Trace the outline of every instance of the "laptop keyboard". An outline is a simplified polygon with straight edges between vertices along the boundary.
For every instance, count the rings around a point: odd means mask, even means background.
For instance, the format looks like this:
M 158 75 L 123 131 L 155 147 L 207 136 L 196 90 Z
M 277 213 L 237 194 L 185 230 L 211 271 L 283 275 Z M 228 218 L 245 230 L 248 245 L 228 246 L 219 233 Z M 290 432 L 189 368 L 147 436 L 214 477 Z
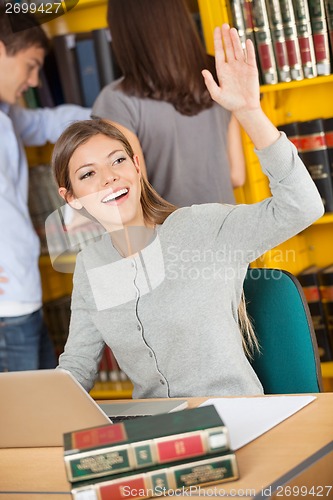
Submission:
M 110 420 L 114 423 L 118 423 L 126 420 L 130 420 L 134 419 L 139 418 L 150 416 L 151 415 L 127 415 L 128 416 L 124 415 L 120 416 L 109 416 Z

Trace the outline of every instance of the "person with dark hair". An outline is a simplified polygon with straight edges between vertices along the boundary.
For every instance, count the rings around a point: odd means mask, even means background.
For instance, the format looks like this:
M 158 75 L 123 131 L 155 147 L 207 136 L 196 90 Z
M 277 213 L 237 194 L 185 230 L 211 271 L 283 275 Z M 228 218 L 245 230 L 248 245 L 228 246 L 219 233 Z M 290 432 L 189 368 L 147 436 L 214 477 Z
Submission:
M 73 209 L 85 210 L 106 229 L 100 240 L 87 245 L 77 256 L 72 301 L 70 330 L 64 353 L 60 355 L 58 368 L 70 371 L 88 391 L 93 386 L 105 344 L 110 346 L 121 368 L 134 384 L 133 398 L 209 396 L 234 396 L 262 394 L 263 388 L 249 361 L 257 343 L 241 302 L 244 280 L 249 263 L 267 251 L 303 230 L 323 214 L 323 205 L 316 187 L 293 145 L 270 121 L 261 108 L 258 75 L 253 44 L 249 39 L 245 55 L 236 30 L 224 24 L 215 34 L 216 67 L 219 85 L 208 70 L 203 71 L 204 80 L 211 96 L 217 104 L 233 112 L 252 141 L 271 186 L 272 197 L 252 205 L 236 205 L 212 203 L 177 208 L 161 198 L 142 174 L 139 159 L 123 134 L 109 122 L 97 119 L 75 123 L 65 130 L 55 145 L 52 162 L 60 194 Z
M 142 169 L 146 166 L 148 179 L 163 198 L 178 206 L 186 206 L 197 203 L 216 202 L 235 203 L 233 188 L 242 185 L 245 179 L 245 163 L 239 126 L 232 113 L 212 102 L 199 72 L 207 67 L 214 71 L 214 59 L 206 54 L 193 20 L 184 0 L 108 0 L 108 23 L 112 36 L 112 46 L 123 77 L 103 88 L 94 105 L 92 116 L 110 120 L 125 134 L 140 157 Z
M 64 105 L 51 109 L 28 110 L 17 105 L 17 101 L 29 87 L 36 87 L 39 82 L 39 71 L 42 66 L 49 44 L 46 34 L 33 17 L 23 13 L 7 14 L 4 8 L 0 7 L 0 216 L 1 234 L 0 259 L 0 371 L 14 371 L 56 367 L 56 359 L 53 346 L 43 321 L 41 285 L 38 263 L 40 245 L 29 215 L 28 204 L 28 168 L 24 145 L 35 146 L 55 141 L 66 126 L 75 120 L 89 118 L 91 110 L 71 105 Z

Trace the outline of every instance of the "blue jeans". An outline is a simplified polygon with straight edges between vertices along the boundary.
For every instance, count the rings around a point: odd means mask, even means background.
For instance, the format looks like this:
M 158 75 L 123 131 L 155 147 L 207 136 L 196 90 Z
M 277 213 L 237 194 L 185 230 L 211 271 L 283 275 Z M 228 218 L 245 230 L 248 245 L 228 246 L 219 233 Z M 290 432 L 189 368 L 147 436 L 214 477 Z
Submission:
M 55 368 L 57 362 L 54 347 L 50 338 L 44 322 L 42 309 L 27 315 L 13 317 L 0 317 L 0 372 L 9 371 L 17 371 Z

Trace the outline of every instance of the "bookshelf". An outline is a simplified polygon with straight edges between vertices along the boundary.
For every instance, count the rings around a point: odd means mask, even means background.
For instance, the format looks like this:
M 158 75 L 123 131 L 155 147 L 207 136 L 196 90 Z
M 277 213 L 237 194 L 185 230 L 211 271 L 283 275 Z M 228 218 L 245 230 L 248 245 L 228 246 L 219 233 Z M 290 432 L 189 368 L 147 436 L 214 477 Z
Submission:
M 263 109 L 275 125 L 319 118 L 333 117 L 333 75 L 329 75 L 298 81 L 261 86 L 261 100 Z M 253 267 L 268 267 L 283 268 L 294 274 L 298 274 L 303 269 L 314 264 L 320 267 L 327 266 L 333 262 L 332 252 L 333 246 L 333 214 L 326 214 L 300 234 L 268 252 L 254 263 Z M 261 171 L 258 160 L 253 150 L 253 145 L 247 136 L 243 133 L 243 143 L 247 168 L 247 177 L 246 182 L 239 197 L 246 203 L 254 203 L 262 200 L 270 195 L 268 181 Z M 227 0 L 198 0 L 204 35 L 208 52 L 214 55 L 213 32 L 214 28 L 224 22 L 229 22 L 229 10 Z M 322 372 L 324 380 L 324 389 L 328 391 L 333 390 L 333 362 L 322 363 Z
M 275 125 L 297 121 L 333 116 L 333 101 L 331 97 L 333 89 L 333 75 L 273 85 L 265 85 L 261 86 L 262 107 Z M 331 249 L 333 245 L 333 214 L 325 214 L 322 218 L 305 231 L 267 253 L 252 265 L 259 267 L 267 266 L 286 269 L 295 274 L 314 263 L 321 267 L 328 265 L 333 261 Z M 76 7 L 66 14 L 44 25 L 45 29 L 50 37 L 71 32 L 92 31 L 106 26 L 106 0 L 80 0 Z M 237 202 L 255 203 L 270 195 L 267 179 L 262 173 L 252 145 L 247 136 L 243 135 L 243 142 L 247 166 L 247 179 L 243 188 L 238 188 L 235 192 Z M 213 37 L 213 28 L 229 20 L 227 0 L 187 0 L 192 11 L 199 9 L 208 53 L 214 54 Z M 48 258 L 42 257 L 40 263 L 42 277 L 44 301 L 57 298 L 60 293 L 71 293 L 71 275 L 58 273 L 52 269 Z M 96 399 L 113 398 L 128 398 L 132 395 L 130 384 L 120 386 L 121 382 L 98 382 L 91 393 Z M 33 149 L 27 152 L 32 164 L 46 162 L 45 157 L 49 157 L 51 145 L 46 148 Z M 333 390 L 333 362 L 323 364 L 322 370 L 325 381 L 325 390 Z

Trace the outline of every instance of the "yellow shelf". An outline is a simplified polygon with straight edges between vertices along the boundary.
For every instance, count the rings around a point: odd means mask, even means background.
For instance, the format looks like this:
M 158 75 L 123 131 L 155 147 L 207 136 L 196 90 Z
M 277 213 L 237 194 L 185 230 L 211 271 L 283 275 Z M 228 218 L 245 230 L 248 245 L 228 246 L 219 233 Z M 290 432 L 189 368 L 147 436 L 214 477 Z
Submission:
M 309 79 L 305 79 L 298 81 L 293 81 L 285 83 L 280 83 L 269 85 L 262 85 L 260 88 L 261 93 L 266 93 L 273 92 L 296 89 L 297 88 L 301 88 L 333 82 L 333 75 L 326 76 L 320 76 L 313 78 Z
M 333 361 L 328 361 L 330 362 L 322 362 L 321 364 L 321 368 L 323 380 L 324 391 L 327 392 L 333 392 Z
M 104 399 L 131 399 L 133 387 L 131 381 L 120 381 L 118 382 L 96 382 L 94 388 L 90 391 L 90 395 L 97 400 Z
M 330 224 L 333 223 L 333 213 L 328 213 L 330 214 L 326 214 L 314 223 L 314 225 Z

